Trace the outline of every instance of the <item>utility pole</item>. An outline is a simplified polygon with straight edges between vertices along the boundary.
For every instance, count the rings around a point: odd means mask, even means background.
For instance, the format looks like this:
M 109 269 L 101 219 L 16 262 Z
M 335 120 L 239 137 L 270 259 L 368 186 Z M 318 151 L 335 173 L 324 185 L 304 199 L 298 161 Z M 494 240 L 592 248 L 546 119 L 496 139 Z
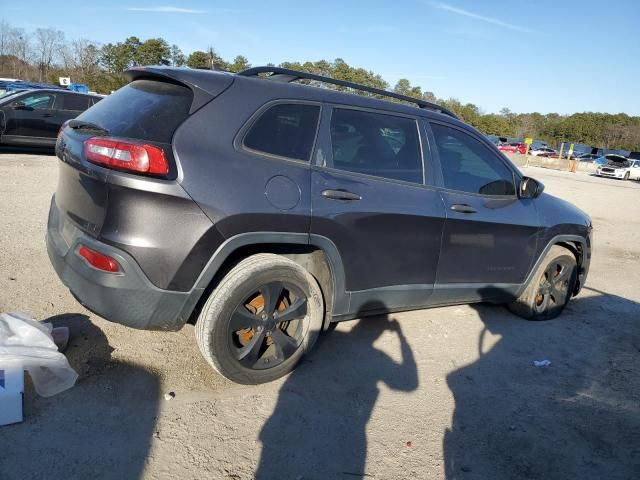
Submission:
M 209 47 L 208 53 L 209 57 L 210 65 L 210 70 L 215 70 L 214 59 L 214 51 L 212 47 Z

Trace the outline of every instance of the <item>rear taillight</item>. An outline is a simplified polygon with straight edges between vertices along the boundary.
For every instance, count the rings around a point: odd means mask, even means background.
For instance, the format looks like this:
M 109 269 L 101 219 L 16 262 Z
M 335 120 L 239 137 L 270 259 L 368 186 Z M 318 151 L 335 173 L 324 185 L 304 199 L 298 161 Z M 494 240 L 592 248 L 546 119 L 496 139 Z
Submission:
M 83 245 L 80 245 L 77 251 L 78 255 L 83 258 L 92 266 L 97 269 L 112 273 L 116 273 L 120 271 L 118 262 L 114 259 L 106 255 L 91 249 Z
M 166 175 L 169 171 L 169 166 L 162 149 L 148 144 L 128 142 L 111 138 L 99 137 L 95 137 L 89 139 L 84 142 L 84 153 L 87 160 L 93 163 L 110 168 L 127 171 L 158 175 Z

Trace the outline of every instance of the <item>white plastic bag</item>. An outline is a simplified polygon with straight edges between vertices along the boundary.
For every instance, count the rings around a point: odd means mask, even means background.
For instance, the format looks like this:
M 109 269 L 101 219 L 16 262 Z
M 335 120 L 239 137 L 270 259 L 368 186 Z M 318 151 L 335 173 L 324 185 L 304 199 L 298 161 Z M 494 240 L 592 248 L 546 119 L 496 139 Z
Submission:
M 52 325 L 35 321 L 26 313 L 0 313 L 0 368 L 4 364 L 15 366 L 20 363 L 23 370 L 28 370 L 37 393 L 44 397 L 49 397 L 61 392 L 73 386 L 78 376 L 69 364 L 65 356 L 59 352 L 51 336 Z

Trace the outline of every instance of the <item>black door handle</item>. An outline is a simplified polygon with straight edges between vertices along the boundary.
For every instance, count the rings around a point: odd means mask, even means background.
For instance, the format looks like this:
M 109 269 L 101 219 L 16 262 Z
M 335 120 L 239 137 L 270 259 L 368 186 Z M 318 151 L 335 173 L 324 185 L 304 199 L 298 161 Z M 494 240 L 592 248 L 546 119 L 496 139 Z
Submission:
M 457 212 L 462 213 L 468 214 L 477 212 L 477 210 L 469 205 L 465 204 L 455 204 L 450 207 L 450 209 Z
M 340 200 L 344 200 L 351 201 L 360 200 L 363 198 L 359 195 L 348 191 L 342 190 L 333 190 L 330 189 L 322 191 L 322 196 L 326 198 Z
M 44 118 L 48 118 L 53 116 L 54 115 L 50 113 L 46 113 L 42 115 Z

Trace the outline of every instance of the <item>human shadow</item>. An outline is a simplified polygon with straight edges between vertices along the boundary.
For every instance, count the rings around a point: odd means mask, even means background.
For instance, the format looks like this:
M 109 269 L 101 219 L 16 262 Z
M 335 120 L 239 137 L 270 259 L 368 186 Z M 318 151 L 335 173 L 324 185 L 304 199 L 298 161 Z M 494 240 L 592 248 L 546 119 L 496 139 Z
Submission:
M 83 314 L 66 314 L 45 319 L 55 326 L 69 326 L 70 336 L 66 354 L 71 365 L 79 375 L 76 385 L 68 390 L 49 398 L 38 397 L 29 381 L 25 385 L 24 422 L 0 428 L 0 462 L 2 479 L 49 478 L 119 478 L 135 479 L 141 477 L 153 436 L 158 407 L 159 381 L 156 375 L 135 365 L 111 358 L 113 350 L 102 331 Z
M 519 318 L 500 307 L 481 304 L 474 306 L 484 324 L 478 343 L 478 360 L 447 375 L 447 383 L 455 399 L 455 409 L 450 427 L 443 438 L 446 479 L 490 478 L 495 479 L 529 478 L 542 479 L 623 479 L 640 478 L 640 376 L 637 371 L 640 348 L 640 306 L 637 302 L 586 287 L 581 295 L 571 301 L 560 318 L 545 322 L 530 322 Z M 532 361 L 551 360 L 549 367 L 535 367 Z
M 256 480 L 319 479 L 360 478 L 366 476 L 366 462 L 367 446 L 366 427 L 379 395 L 379 381 L 392 389 L 407 392 L 415 390 L 418 385 L 417 367 L 411 350 L 398 323 L 386 314 L 374 317 L 361 319 L 350 332 L 334 331 L 319 345 L 311 358 L 292 373 L 281 388 L 275 409 L 263 427 L 259 437 L 263 446 L 260 460 L 255 476 Z M 400 342 L 402 362 L 398 363 L 372 345 L 387 330 L 395 332 Z M 379 302 L 368 302 L 360 312 L 384 311 L 384 305 Z

